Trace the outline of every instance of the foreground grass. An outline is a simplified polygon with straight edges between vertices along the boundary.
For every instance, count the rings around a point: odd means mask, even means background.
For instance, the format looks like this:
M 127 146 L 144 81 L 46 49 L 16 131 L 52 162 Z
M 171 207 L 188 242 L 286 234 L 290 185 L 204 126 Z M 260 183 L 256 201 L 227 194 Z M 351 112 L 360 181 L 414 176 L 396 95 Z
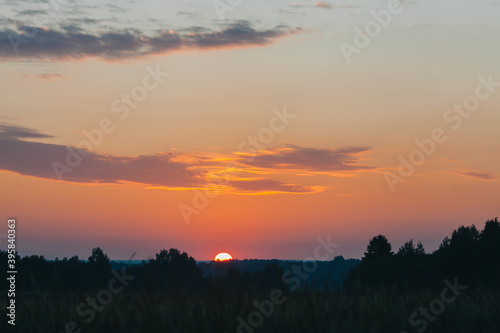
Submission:
M 154 294 L 128 293 L 118 294 L 90 323 L 86 323 L 76 312 L 77 306 L 89 297 L 95 297 L 95 293 L 18 293 L 17 298 L 16 332 L 65 332 L 65 323 L 72 321 L 76 322 L 81 332 L 125 332 L 129 333 L 142 332 L 237 332 L 238 316 L 247 319 L 249 314 L 256 310 L 252 302 L 256 301 L 261 302 L 269 298 L 269 294 L 238 294 L 222 297 L 211 295 L 191 295 L 186 297 Z M 439 293 L 426 291 L 417 293 L 405 294 L 392 290 L 366 291 L 359 295 L 351 295 L 326 291 L 298 291 L 287 295 L 283 304 L 276 306 L 273 313 L 268 317 L 263 316 L 263 323 L 258 327 L 252 328 L 254 332 L 270 333 L 283 332 L 335 332 L 346 333 L 361 332 L 366 333 L 416 331 L 408 322 L 409 316 L 420 307 L 427 307 L 432 300 L 439 297 Z M 451 304 L 446 305 L 444 312 L 435 318 L 433 322 L 429 322 L 425 332 L 447 333 L 500 332 L 499 316 L 500 308 L 500 293 L 477 288 L 466 291 Z M 5 321 L 5 296 L 0 303 L 2 311 L 1 332 L 13 331 Z

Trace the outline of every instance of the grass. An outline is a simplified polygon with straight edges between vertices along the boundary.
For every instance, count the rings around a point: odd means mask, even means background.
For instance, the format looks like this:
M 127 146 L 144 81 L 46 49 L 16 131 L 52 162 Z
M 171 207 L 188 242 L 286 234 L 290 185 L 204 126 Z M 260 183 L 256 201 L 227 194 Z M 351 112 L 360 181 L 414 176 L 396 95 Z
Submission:
M 65 332 L 65 323 L 75 321 L 82 332 L 112 332 L 116 333 L 155 332 L 237 332 L 238 316 L 247 319 L 249 314 L 256 310 L 252 302 L 255 300 L 261 302 L 269 298 L 269 294 L 235 294 L 223 297 L 205 294 L 195 294 L 183 297 L 163 294 L 146 294 L 130 292 L 116 295 L 112 302 L 101 312 L 96 312 L 96 317 L 89 323 L 85 323 L 82 317 L 76 313 L 77 306 L 89 297 L 95 297 L 95 293 L 20 293 L 16 295 L 17 309 L 16 332 Z M 295 292 L 287 295 L 284 303 L 275 307 L 274 311 L 269 317 L 265 317 L 261 326 L 252 330 L 261 333 L 335 332 L 340 333 L 417 332 L 408 322 L 409 316 L 420 307 L 428 307 L 430 301 L 439 297 L 439 293 L 424 291 L 407 294 L 399 293 L 395 290 L 364 291 L 360 294 L 349 294 L 330 291 L 311 290 Z M 480 288 L 466 291 L 444 310 L 433 322 L 429 322 L 425 332 L 432 333 L 463 333 L 500 332 L 499 316 L 500 302 L 500 292 L 494 292 Z M 13 329 L 2 319 L 1 332 L 9 332 Z M 0 307 L 4 313 L 6 305 L 5 297 L 1 298 Z M 1 318 L 6 318 L 3 312 Z

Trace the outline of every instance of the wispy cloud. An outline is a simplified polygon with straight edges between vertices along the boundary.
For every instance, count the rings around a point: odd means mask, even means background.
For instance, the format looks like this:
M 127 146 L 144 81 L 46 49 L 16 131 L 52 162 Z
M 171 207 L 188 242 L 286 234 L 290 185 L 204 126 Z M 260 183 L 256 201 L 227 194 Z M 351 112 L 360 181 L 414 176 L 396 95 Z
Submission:
M 334 6 L 326 2 L 320 1 L 318 1 L 311 5 L 309 3 L 308 5 L 304 4 L 300 4 L 296 3 L 289 5 L 290 7 L 297 8 L 302 8 L 306 7 L 315 8 L 319 8 L 330 9 Z
M 14 10 L 17 12 L 17 16 L 31 16 L 42 15 L 46 15 L 46 11 L 42 9 L 25 9 L 23 10 Z
M 52 80 L 63 79 L 64 81 L 64 76 L 60 74 L 56 73 L 41 73 L 43 74 L 39 74 L 35 75 L 36 78 L 48 81 L 54 81 Z
M 108 155 L 85 151 L 85 156 L 81 157 L 73 147 L 48 143 L 26 141 L 23 139 L 46 138 L 53 137 L 39 132 L 39 131 L 22 127 L 3 124 L 0 124 L 0 169 L 11 171 L 26 175 L 49 179 L 57 179 L 53 166 L 54 161 L 66 165 L 68 160 L 81 160 L 78 166 L 63 174 L 63 181 L 82 183 L 108 183 L 131 182 L 146 184 L 177 187 L 194 186 L 200 186 L 202 176 L 201 172 L 192 170 L 195 164 L 189 164 L 177 160 L 176 152 L 162 153 L 153 155 L 127 156 Z
M 25 139 L 33 139 L 48 138 L 52 138 L 53 136 L 41 133 L 37 130 L 24 127 L 20 126 L 16 126 L 0 123 L 0 139 L 8 139 L 12 140 Z
M 467 171 L 463 172 L 455 173 L 458 175 L 485 180 L 491 180 L 495 179 L 495 176 L 487 173 L 478 172 L 470 171 Z
M 236 189 L 241 193 L 264 194 L 281 193 L 285 193 L 306 194 L 319 192 L 323 188 L 319 187 L 303 186 L 294 184 L 290 184 L 268 179 L 253 179 L 251 180 L 238 180 L 230 182 L 230 186 Z
M 357 160 L 356 155 L 366 150 L 366 148 L 317 149 L 292 146 L 272 149 L 258 154 L 252 163 L 243 163 L 242 155 L 237 153 L 227 156 L 223 156 L 213 153 L 185 153 L 173 151 L 148 155 L 130 156 L 103 154 L 92 151 L 79 151 L 73 147 L 43 142 L 27 141 L 33 139 L 49 139 L 53 137 L 36 130 L 24 127 L 0 123 L 0 170 L 5 170 L 46 179 L 86 184 L 118 184 L 126 182 L 138 183 L 145 186 L 175 190 L 183 190 L 195 188 L 209 188 L 214 184 L 214 180 L 220 180 L 231 173 L 227 168 L 228 161 L 235 162 L 235 170 L 242 171 L 249 175 L 244 178 L 229 176 L 228 181 L 222 182 L 221 190 L 228 193 L 245 194 L 273 194 L 277 193 L 304 194 L 316 193 L 323 190 L 324 186 L 307 186 L 265 178 L 253 171 L 255 165 L 269 169 L 281 169 L 284 165 L 291 170 L 289 176 L 295 176 L 294 171 L 321 171 L 340 170 L 349 171 L 363 169 L 368 167 L 354 164 Z M 70 167 L 62 173 L 61 180 L 54 169 L 54 162 Z M 72 165 L 79 160 L 76 166 Z
M 308 148 L 290 145 L 286 147 L 274 148 L 257 153 L 254 157 L 241 162 L 250 166 L 266 169 L 276 169 L 280 170 L 285 169 L 299 170 L 313 172 L 353 171 L 373 169 L 373 167 L 367 165 L 359 164 L 360 155 L 369 151 L 369 147 L 354 147 L 332 148 L 321 149 L 315 148 Z
M 110 183 L 131 182 L 172 187 L 200 186 L 199 174 L 189 169 L 191 166 L 175 161 L 176 154 L 171 152 L 153 155 L 129 156 L 118 156 L 90 153 L 82 159 L 81 165 L 62 175 L 64 181 L 80 183 Z M 0 169 L 16 172 L 20 174 L 55 180 L 56 174 L 52 166 L 53 162 L 65 163 L 70 147 L 52 144 L 6 139 L 0 139 Z
M 332 7 L 333 6 L 328 3 L 319 1 L 317 2 L 313 5 L 313 7 L 324 8 L 331 9 Z
M 55 60 L 80 59 L 90 57 L 102 59 L 109 61 L 121 59 L 136 58 L 151 55 L 158 55 L 181 50 L 186 51 L 258 46 L 268 45 L 285 36 L 301 32 L 301 29 L 280 25 L 274 28 L 261 30 L 255 29 L 249 21 L 242 20 L 230 23 L 219 30 L 200 31 L 198 27 L 194 27 L 188 33 L 189 28 L 177 31 L 171 30 L 160 30 L 152 35 L 147 35 L 135 29 L 117 30 L 111 30 L 104 32 L 83 31 L 79 26 L 67 26 L 63 29 L 57 30 L 53 29 L 21 26 L 15 30 L 9 29 L 0 30 L 0 59 L 5 60 L 33 59 L 40 60 Z M 10 41 L 21 41 L 16 52 Z M 30 35 L 36 32 L 34 36 Z

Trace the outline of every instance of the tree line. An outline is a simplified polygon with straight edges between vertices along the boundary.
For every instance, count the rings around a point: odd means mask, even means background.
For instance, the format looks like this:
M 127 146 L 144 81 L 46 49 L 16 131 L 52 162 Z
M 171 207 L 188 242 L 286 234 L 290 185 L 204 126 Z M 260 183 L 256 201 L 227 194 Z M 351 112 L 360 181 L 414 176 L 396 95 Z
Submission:
M 260 270 L 253 271 L 243 270 L 228 262 L 216 262 L 211 264 L 220 266 L 225 274 L 205 276 L 193 257 L 174 248 L 161 250 L 154 258 L 137 265 L 119 265 L 114 268 L 108 256 L 99 247 L 93 249 L 87 261 L 76 256 L 50 261 L 39 255 L 17 257 L 18 267 L 18 291 L 42 292 L 57 292 L 64 291 L 79 292 L 103 289 L 113 276 L 113 270 L 125 269 L 127 274 L 135 278 L 126 292 L 186 294 L 203 292 L 216 294 L 231 293 L 239 294 L 260 292 L 264 293 L 274 289 L 279 289 L 289 292 L 288 287 L 282 280 L 283 266 L 273 262 Z M 484 229 L 480 230 L 475 226 L 461 226 L 444 239 L 438 249 L 430 254 L 426 252 L 421 242 L 408 241 L 394 253 L 391 244 L 385 236 L 377 235 L 370 240 L 361 262 L 353 266 L 343 277 L 343 283 L 339 284 L 335 281 L 329 281 L 325 273 L 325 280 L 318 284 L 310 284 L 307 288 L 333 289 L 339 292 L 358 292 L 369 288 L 390 287 L 409 291 L 421 288 L 439 288 L 442 284 L 443 279 L 457 277 L 469 286 L 494 287 L 500 284 L 500 224 L 497 218 L 485 222 Z M 0 263 L 3 273 L 7 271 L 7 252 L 0 250 Z M 5 277 L 0 283 L 1 290 L 8 290 Z M 344 259 L 336 258 L 337 262 Z
M 486 221 L 483 229 L 479 230 L 475 225 L 467 226 L 461 226 L 452 232 L 451 237 L 445 237 L 437 250 L 431 253 L 426 252 L 421 242 L 410 240 L 401 246 L 396 253 L 392 252 L 392 246 L 385 236 L 381 235 L 375 236 L 370 240 L 361 263 L 352 269 L 345 278 L 344 287 L 348 290 L 386 286 L 396 287 L 400 290 L 426 288 L 439 288 L 442 284 L 443 280 L 457 277 L 469 286 L 498 287 L 500 282 L 500 224 L 497 218 Z

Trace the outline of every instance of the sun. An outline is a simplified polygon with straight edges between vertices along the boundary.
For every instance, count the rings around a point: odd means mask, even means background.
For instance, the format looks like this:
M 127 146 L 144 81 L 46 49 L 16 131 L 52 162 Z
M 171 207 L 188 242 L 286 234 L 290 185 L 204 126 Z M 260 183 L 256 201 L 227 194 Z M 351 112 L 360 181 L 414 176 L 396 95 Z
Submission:
M 232 256 L 230 254 L 226 253 L 222 252 L 224 253 L 220 253 L 215 256 L 215 261 L 225 261 L 232 260 Z

